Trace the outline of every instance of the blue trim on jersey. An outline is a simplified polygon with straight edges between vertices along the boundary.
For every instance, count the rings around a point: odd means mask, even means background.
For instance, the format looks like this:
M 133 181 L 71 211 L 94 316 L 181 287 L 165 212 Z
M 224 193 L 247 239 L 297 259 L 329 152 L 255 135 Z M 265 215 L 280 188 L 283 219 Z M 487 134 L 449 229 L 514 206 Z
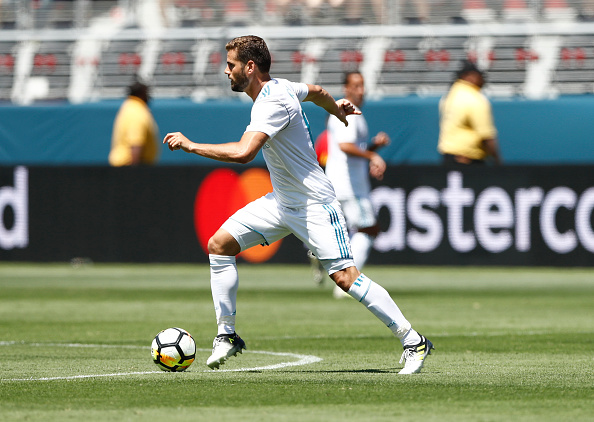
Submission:
M 303 110 L 301 108 L 301 113 L 307 128 L 311 143 L 315 150 L 315 148 L 314 141 L 310 126 L 308 119 Z
M 322 205 L 328 212 L 330 216 L 330 221 L 335 230 L 336 236 L 338 243 L 341 256 L 342 259 L 352 258 L 348 252 L 348 248 L 342 227 L 339 219 L 338 214 L 334 208 L 330 205 Z

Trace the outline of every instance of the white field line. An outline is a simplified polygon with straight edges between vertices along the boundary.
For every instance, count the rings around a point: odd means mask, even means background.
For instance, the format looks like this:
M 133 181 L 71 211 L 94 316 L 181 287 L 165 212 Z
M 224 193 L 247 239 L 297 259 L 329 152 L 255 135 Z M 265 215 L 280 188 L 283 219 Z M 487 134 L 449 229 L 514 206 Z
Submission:
M 297 360 L 293 361 L 264 366 L 217 370 L 204 370 L 200 372 L 243 372 L 282 369 L 288 367 L 306 365 L 322 361 L 318 356 L 288 353 L 261 351 L 247 351 L 244 353 L 261 354 L 291 358 Z M 129 345 L 82 344 L 80 343 L 32 343 L 13 341 L 0 341 L 0 346 L 24 345 L 38 347 L 60 347 L 83 348 L 116 348 L 139 349 L 150 349 L 145 346 Z M 153 374 L 164 374 L 169 373 L 164 371 L 142 371 L 140 372 L 124 372 L 104 374 L 95 374 L 57 377 L 23 378 L 0 379 L 0 381 L 39 381 L 68 380 L 107 377 Z M 209 352 L 211 349 L 197 349 L 197 352 Z
M 280 369 L 288 367 L 305 365 L 314 363 L 322 361 L 323 359 L 316 356 L 310 355 L 304 355 L 288 353 L 271 352 L 263 351 L 246 351 L 245 353 L 263 354 L 277 356 L 289 357 L 294 358 L 299 360 L 291 362 L 284 362 L 277 364 L 265 366 L 248 368 L 228 369 L 218 370 L 215 372 L 237 372 L 254 371 L 267 370 Z M 203 371 L 206 372 L 213 372 L 211 371 Z
M 164 371 L 144 371 L 142 372 L 128 372 L 105 374 L 96 374 L 82 375 L 72 376 L 56 377 L 26 378 L 22 378 L 0 379 L 0 381 L 42 381 L 65 380 L 83 379 L 90 378 L 110 377 L 123 376 L 135 375 L 152 374 L 158 374 Z

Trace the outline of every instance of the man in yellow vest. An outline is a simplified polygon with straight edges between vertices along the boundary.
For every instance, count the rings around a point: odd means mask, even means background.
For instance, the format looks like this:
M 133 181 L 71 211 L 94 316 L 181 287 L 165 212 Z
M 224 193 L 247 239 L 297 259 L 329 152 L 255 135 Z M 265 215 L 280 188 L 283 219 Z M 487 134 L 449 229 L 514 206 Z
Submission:
M 129 95 L 120 108 L 114 122 L 112 137 L 112 144 L 108 162 L 113 166 L 128 166 L 153 164 L 157 161 L 159 140 L 158 128 L 148 106 L 149 98 L 149 87 L 141 82 L 134 82 L 129 88 Z
M 484 164 L 488 156 L 492 157 L 495 164 L 501 164 L 501 158 L 497 138 L 497 131 L 494 125 L 490 101 L 481 93 L 481 89 L 485 82 L 484 75 L 473 62 L 465 61 L 447 95 L 441 99 L 439 106 L 440 116 L 440 130 L 438 150 L 443 156 L 443 161 L 445 165 L 461 167 L 469 165 Z

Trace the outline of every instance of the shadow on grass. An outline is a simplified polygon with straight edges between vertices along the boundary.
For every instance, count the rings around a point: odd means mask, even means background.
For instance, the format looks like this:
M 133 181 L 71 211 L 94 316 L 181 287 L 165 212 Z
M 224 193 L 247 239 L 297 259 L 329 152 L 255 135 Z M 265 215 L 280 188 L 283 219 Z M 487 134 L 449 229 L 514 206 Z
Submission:
M 384 374 L 396 373 L 402 368 L 395 368 L 393 369 L 356 369 L 350 370 L 346 369 L 340 370 L 334 370 L 308 371 L 308 372 L 320 374 L 335 374 L 342 373 L 346 374 L 351 373 L 355 374 L 358 373 L 366 373 L 373 374 L 371 373 Z M 300 373 L 304 371 L 299 371 Z M 295 371 L 293 372 L 299 372 Z

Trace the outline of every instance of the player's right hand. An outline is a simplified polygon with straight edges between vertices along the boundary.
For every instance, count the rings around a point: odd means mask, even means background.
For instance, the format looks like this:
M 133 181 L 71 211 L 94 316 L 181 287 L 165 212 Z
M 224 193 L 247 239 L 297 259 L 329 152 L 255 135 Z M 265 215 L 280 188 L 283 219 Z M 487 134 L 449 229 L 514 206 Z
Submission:
M 384 132 L 379 132 L 372 140 L 373 144 L 378 146 L 376 147 L 381 147 L 389 145 L 391 141 L 389 135 L 388 135 Z
M 189 151 L 189 147 L 192 142 L 187 138 L 180 132 L 175 132 L 173 133 L 169 133 L 164 137 L 163 143 L 168 145 L 169 149 L 172 151 L 182 149 L 187 152 Z
M 345 116 L 352 115 L 362 115 L 361 111 L 357 110 L 355 106 L 347 99 L 341 99 L 336 101 L 336 105 L 338 106 L 338 114 L 335 115 L 340 120 L 348 127 L 348 122 Z

